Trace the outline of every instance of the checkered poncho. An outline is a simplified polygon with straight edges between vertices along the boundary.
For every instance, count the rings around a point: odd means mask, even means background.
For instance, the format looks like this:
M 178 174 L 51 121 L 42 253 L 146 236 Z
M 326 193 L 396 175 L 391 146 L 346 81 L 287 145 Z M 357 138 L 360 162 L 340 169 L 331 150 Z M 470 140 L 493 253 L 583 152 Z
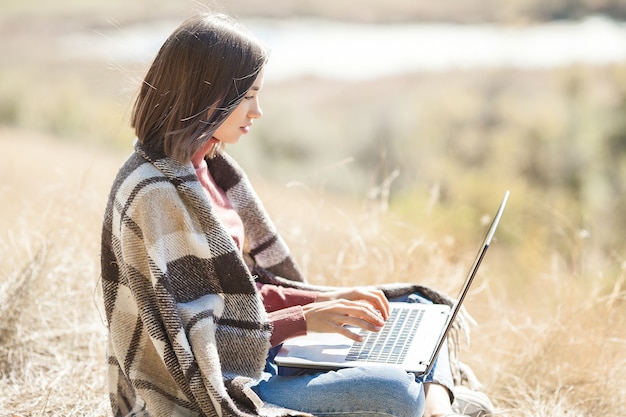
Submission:
M 216 182 L 225 192 L 244 223 L 248 248 L 245 261 L 209 203 L 191 164 L 183 165 L 168 157 L 147 154 L 140 144 L 136 144 L 134 152 L 120 170 L 111 190 L 103 222 L 101 260 L 103 293 L 109 334 L 108 357 L 110 397 L 114 415 L 191 416 L 295 415 L 301 414 L 262 403 L 245 383 L 259 376 L 264 366 L 270 344 L 271 326 L 254 284 L 251 268 L 261 281 L 312 289 L 306 283 L 243 172 L 226 153 L 209 161 L 209 168 Z M 437 302 L 450 302 L 422 287 L 400 285 L 386 287 L 389 296 L 420 289 Z
M 171 158 L 148 155 L 138 143 L 134 153 L 120 170 L 111 191 L 105 214 L 102 238 L 102 283 L 109 334 L 108 358 L 110 394 L 114 415 L 142 414 L 145 410 L 150 415 L 240 415 L 255 409 L 254 394 L 245 391 L 244 378 L 257 378 L 262 371 L 268 350 L 271 327 L 249 271 L 230 236 L 222 226 L 208 201 L 191 165 L 183 165 Z M 225 154 L 211 161 L 212 173 L 242 217 L 255 263 L 277 274 L 295 279 L 302 279 L 288 252 L 253 193 L 246 178 Z

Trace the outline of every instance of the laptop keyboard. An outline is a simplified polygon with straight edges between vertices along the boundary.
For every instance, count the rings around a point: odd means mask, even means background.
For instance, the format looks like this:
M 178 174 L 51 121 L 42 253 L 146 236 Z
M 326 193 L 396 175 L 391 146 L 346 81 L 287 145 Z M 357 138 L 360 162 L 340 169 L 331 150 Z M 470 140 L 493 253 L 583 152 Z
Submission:
M 362 361 L 378 363 L 400 364 L 404 361 L 410 345 L 425 311 L 421 310 L 398 308 L 394 308 L 383 329 L 379 332 L 372 332 L 362 329 L 359 334 L 366 338 L 361 342 L 354 342 L 346 358 L 349 361 Z

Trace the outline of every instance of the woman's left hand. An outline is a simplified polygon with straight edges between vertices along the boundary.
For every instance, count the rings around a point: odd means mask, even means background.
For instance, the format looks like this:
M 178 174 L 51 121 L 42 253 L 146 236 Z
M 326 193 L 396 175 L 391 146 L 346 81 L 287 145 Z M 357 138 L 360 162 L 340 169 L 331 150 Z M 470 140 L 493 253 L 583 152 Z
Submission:
M 316 302 L 330 301 L 344 299 L 354 301 L 365 301 L 381 313 L 384 320 L 388 319 L 389 315 L 389 303 L 384 293 L 380 290 L 362 287 L 355 287 L 351 288 L 340 289 L 327 292 L 321 292 L 317 297 Z

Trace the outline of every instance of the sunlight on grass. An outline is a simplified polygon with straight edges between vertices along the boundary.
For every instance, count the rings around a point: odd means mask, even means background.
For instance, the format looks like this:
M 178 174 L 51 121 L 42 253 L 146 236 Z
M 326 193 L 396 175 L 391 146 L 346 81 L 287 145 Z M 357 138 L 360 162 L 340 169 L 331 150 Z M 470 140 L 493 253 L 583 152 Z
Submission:
M 105 375 L 105 330 L 98 292 L 98 245 L 100 221 L 109 184 L 124 155 L 112 154 L 3 130 L 0 142 L 7 151 L 2 160 L 2 201 L 14 201 L 9 217 L 3 217 L 0 238 L 0 272 L 3 277 L 0 337 L 0 410 L 27 415 L 108 415 Z M 609 287 L 581 274 L 571 274 L 567 263 L 561 259 L 534 260 L 532 274 L 512 280 L 525 261 L 513 235 L 520 216 L 519 200 L 512 200 L 477 282 L 466 303 L 479 325 L 472 332 L 472 344 L 462 350 L 462 359 L 471 364 L 504 416 L 549 416 L 610 415 L 626 398 L 620 371 L 626 363 L 624 264 L 618 265 L 619 275 Z M 253 178 L 276 221 L 313 283 L 351 285 L 403 281 L 417 281 L 454 294 L 467 269 L 483 229 L 462 240 L 442 231 L 449 229 L 444 207 L 435 205 L 427 215 L 412 224 L 377 206 L 321 191 L 302 183 L 281 187 Z M 12 163 L 25 155 L 36 161 L 55 161 L 54 166 L 39 164 L 32 170 L 15 176 Z M 499 200 L 488 202 L 494 210 Z M 439 226 L 421 227 L 431 221 Z
M 471 345 L 463 347 L 461 359 L 472 366 L 503 417 L 620 416 L 626 396 L 622 373 L 626 365 L 626 244 L 626 64 L 599 67 L 575 66 L 545 71 L 502 70 L 412 74 L 361 82 L 343 82 L 310 78 L 265 84 L 262 99 L 264 116 L 240 145 L 228 149 L 244 166 L 310 281 L 322 285 L 357 285 L 415 281 L 455 295 L 505 189 L 511 189 L 511 200 L 466 306 L 479 325 L 472 329 Z M 0 415 L 109 416 L 106 380 L 106 333 L 98 286 L 100 225 L 111 180 L 131 149 L 133 134 L 127 123 L 133 96 L 144 67 L 112 62 L 69 61 L 48 47 L 47 38 L 66 29 L 55 18 L 85 27 L 188 13 L 177 4 L 112 1 L 108 3 L 67 0 L 53 3 L 7 1 L 3 3 L 0 23 L 6 23 L 6 33 L 35 24 L 37 37 L 26 31 L 0 47 L 11 58 L 0 62 L 0 203 Z M 228 7 L 262 13 L 313 12 L 330 4 L 237 1 Z M 519 11 L 529 8 L 555 14 L 567 5 L 517 0 L 493 11 L 495 18 L 517 22 Z M 382 4 L 391 19 L 407 18 L 396 10 L 437 17 L 447 6 L 399 0 Z M 475 10 L 475 1 L 457 2 L 457 18 L 473 19 L 460 12 Z M 330 15 L 348 13 L 347 2 L 323 10 Z M 372 8 L 364 8 L 354 19 L 372 20 Z

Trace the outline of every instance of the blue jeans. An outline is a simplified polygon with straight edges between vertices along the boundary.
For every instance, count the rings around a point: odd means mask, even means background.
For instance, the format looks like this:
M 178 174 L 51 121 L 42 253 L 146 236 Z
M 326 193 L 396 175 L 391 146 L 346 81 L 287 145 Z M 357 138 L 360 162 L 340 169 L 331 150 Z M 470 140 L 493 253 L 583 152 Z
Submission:
M 319 416 L 333 416 L 340 415 L 344 417 L 373 416 L 422 417 L 424 410 L 424 399 L 423 383 L 435 382 L 445 386 L 452 390 L 453 385 L 449 362 L 447 346 L 444 344 L 433 370 L 422 379 L 394 365 L 351 368 L 342 369 L 335 371 L 325 371 L 277 367 L 273 359 L 279 347 L 270 351 L 265 372 L 262 379 L 252 388 L 263 401 L 284 407 L 313 414 Z M 430 301 L 416 293 L 390 301 L 431 303 Z

